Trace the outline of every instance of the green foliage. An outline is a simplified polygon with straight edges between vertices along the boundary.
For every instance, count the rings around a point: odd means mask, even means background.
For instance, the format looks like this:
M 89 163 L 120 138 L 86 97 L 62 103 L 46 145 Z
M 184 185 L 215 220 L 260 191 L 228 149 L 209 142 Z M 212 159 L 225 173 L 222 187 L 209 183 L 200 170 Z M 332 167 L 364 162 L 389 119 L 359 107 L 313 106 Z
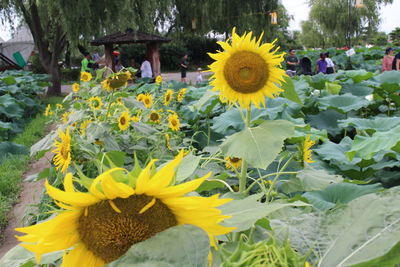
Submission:
M 395 28 L 390 34 L 389 34 L 392 41 L 395 46 L 400 46 L 400 27 Z

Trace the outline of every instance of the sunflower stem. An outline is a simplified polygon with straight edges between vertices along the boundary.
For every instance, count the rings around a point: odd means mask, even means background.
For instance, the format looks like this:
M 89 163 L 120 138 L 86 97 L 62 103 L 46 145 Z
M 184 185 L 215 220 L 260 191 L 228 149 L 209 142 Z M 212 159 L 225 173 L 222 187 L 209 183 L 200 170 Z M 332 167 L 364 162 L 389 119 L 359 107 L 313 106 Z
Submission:
M 248 162 L 244 159 L 242 159 L 241 174 L 239 180 L 239 192 L 244 192 L 246 191 L 247 177 Z M 251 107 L 248 107 L 246 111 L 246 119 L 244 120 L 245 126 L 245 128 L 249 128 L 250 127 L 251 117 Z

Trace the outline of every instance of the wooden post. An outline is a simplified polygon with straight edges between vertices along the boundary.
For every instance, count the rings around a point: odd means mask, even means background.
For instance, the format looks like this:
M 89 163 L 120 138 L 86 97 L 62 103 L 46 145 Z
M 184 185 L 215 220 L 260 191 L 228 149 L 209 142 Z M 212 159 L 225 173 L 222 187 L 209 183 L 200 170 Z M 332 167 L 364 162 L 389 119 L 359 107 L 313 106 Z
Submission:
M 160 58 L 159 51 L 160 43 L 156 42 L 150 42 L 148 43 L 147 44 L 147 58 L 149 61 L 152 67 L 153 76 L 155 77 L 161 74 L 160 67 Z
M 113 52 L 113 46 L 112 44 L 108 44 L 106 45 L 105 46 L 105 63 L 106 67 L 110 68 L 111 69 L 115 72 L 115 68 Z

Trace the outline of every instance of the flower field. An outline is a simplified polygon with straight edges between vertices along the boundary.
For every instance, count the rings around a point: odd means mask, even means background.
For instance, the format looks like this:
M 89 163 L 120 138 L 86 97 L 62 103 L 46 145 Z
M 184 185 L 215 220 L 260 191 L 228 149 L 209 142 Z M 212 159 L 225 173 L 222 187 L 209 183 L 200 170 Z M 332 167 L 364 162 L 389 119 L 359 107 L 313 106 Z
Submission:
M 210 55 L 215 61 L 209 66 L 213 75 L 205 86 L 195 87 L 176 82 L 165 82 L 159 76 L 154 83 L 131 82 L 135 69 L 127 69 L 103 77 L 105 69 L 96 74 L 82 73 L 80 84 L 73 84 L 71 93 L 65 97 L 63 105 L 48 105 L 44 113 L 60 125 L 31 148 L 31 155 L 40 158 L 48 151 L 54 152 L 53 164 L 36 175 L 34 181 L 45 179 L 45 192 L 37 214 L 30 219 L 31 226 L 18 228 L 20 244 L 0 259 L 0 266 L 34 266 L 35 262 L 48 266 L 321 266 L 396 266 L 400 261 L 400 179 L 398 172 L 400 165 L 400 76 L 397 72 L 340 71 L 336 74 L 288 78 L 280 67 L 284 56 L 272 43 L 263 44 L 250 33 L 239 35 L 233 32 L 231 40 L 219 43 L 222 50 Z

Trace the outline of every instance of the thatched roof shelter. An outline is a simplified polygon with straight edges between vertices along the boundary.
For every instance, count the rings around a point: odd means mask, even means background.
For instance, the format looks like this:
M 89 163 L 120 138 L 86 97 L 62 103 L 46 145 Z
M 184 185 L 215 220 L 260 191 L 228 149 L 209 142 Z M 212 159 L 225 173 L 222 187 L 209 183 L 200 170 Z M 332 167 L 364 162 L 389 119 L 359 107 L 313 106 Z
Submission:
M 162 43 L 170 42 L 171 40 L 168 38 L 152 34 L 136 31 L 131 30 L 133 29 L 129 29 L 124 32 L 118 32 L 114 33 L 98 38 L 91 42 L 92 45 L 97 46 L 104 45 L 105 49 L 105 53 L 106 65 L 115 71 L 113 56 L 113 46 L 116 45 L 126 44 L 145 43 L 147 47 L 147 58 L 151 64 L 153 72 L 154 77 L 160 74 L 160 61 L 159 48 Z

